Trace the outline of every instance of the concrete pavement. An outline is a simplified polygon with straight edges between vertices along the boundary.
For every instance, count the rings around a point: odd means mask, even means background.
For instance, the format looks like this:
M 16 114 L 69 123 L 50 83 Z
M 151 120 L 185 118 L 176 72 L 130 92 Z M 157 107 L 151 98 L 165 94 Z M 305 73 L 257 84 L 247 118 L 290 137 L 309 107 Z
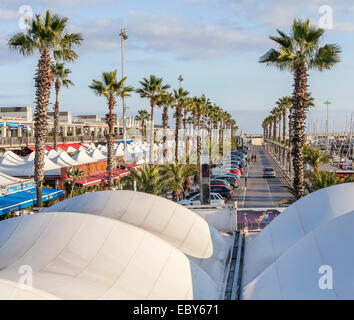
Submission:
M 280 171 L 274 166 L 273 160 L 269 159 L 262 146 L 251 146 L 251 150 L 249 156 L 252 154 L 256 154 L 257 158 L 257 162 L 251 162 L 242 178 L 240 186 L 235 193 L 234 200 L 238 200 L 238 208 L 255 208 L 276 207 L 281 200 L 285 200 L 291 198 L 291 196 L 283 186 L 288 186 Z M 276 178 L 263 178 L 263 169 L 266 167 L 273 167 L 276 171 Z M 245 186 L 245 177 L 247 177 L 247 186 Z

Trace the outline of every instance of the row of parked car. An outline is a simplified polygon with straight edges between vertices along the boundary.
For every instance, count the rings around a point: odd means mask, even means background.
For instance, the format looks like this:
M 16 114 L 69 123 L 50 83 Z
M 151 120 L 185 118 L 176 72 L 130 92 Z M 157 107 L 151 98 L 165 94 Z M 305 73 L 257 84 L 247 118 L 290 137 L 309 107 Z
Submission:
M 244 169 L 247 165 L 247 149 L 242 150 L 233 150 L 230 155 L 223 158 L 220 163 L 212 168 L 212 174 L 210 178 L 210 203 L 213 204 L 220 205 L 225 204 L 225 201 L 232 200 L 234 189 L 238 188 L 241 177 L 244 173 Z M 182 205 L 201 205 L 200 198 L 199 185 L 195 185 L 185 199 L 184 199 L 178 203 Z

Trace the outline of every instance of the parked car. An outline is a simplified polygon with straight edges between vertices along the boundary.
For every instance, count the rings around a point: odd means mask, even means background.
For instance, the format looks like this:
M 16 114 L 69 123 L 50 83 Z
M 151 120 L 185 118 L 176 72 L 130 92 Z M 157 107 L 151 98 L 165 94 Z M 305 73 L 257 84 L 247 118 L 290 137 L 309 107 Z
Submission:
M 186 195 L 185 199 L 189 199 L 193 197 L 198 194 L 199 194 L 200 190 L 199 192 L 199 186 L 198 184 L 198 189 L 194 191 L 190 192 Z
M 233 191 L 227 187 L 225 186 L 211 186 L 211 188 L 210 189 L 212 193 L 218 193 L 224 198 L 231 200 L 233 193 Z
M 270 177 L 274 178 L 276 177 L 276 173 L 274 169 L 274 168 L 271 167 L 267 167 L 263 169 L 263 178 L 268 178 Z
M 201 204 L 200 199 L 200 194 L 198 191 L 198 193 L 189 199 L 185 199 L 178 202 L 178 204 L 185 205 L 199 205 Z M 210 193 L 210 203 L 212 204 L 221 205 L 225 204 L 225 202 L 223 198 L 220 194 L 216 193 Z
M 229 182 L 231 186 L 235 188 L 238 187 L 238 182 L 239 180 L 234 176 L 222 175 L 224 176 L 218 176 L 212 177 L 216 179 L 221 179 L 225 180 Z
M 210 185 L 221 185 L 226 186 L 231 189 L 232 187 L 231 185 L 227 180 L 223 179 L 216 179 L 214 178 L 210 180 Z

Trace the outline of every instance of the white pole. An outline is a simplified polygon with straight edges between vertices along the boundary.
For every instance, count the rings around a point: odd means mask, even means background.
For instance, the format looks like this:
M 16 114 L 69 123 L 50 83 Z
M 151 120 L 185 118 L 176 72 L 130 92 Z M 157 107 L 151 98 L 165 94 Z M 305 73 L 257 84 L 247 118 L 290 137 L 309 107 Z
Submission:
M 124 159 L 127 160 L 127 146 L 126 127 L 126 102 L 124 94 L 122 97 L 123 111 L 122 119 L 123 125 L 123 134 L 124 152 Z M 121 35 L 121 54 L 122 74 L 122 80 L 124 77 L 124 49 L 125 41 L 128 37 L 126 33 L 126 29 L 122 27 L 120 37 Z M 123 84 L 123 90 L 124 88 L 124 82 Z

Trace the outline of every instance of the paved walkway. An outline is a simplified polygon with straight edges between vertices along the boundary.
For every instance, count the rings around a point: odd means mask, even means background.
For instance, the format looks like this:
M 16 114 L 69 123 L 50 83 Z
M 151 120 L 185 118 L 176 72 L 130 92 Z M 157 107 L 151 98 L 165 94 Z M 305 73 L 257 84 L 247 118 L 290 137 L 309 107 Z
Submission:
M 241 181 L 240 187 L 238 188 L 234 198 L 234 200 L 238 200 L 238 204 L 239 208 L 255 208 L 276 207 L 280 201 L 291 198 L 290 194 L 281 186 L 288 186 L 281 174 L 274 165 L 272 160 L 268 158 L 263 148 L 259 146 L 252 146 L 251 149 L 250 154 L 256 154 L 257 158 L 257 162 L 251 162 L 247 168 L 244 176 Z M 263 178 L 263 167 L 273 167 L 276 171 L 276 178 Z M 245 178 L 247 175 L 247 187 L 245 187 Z

